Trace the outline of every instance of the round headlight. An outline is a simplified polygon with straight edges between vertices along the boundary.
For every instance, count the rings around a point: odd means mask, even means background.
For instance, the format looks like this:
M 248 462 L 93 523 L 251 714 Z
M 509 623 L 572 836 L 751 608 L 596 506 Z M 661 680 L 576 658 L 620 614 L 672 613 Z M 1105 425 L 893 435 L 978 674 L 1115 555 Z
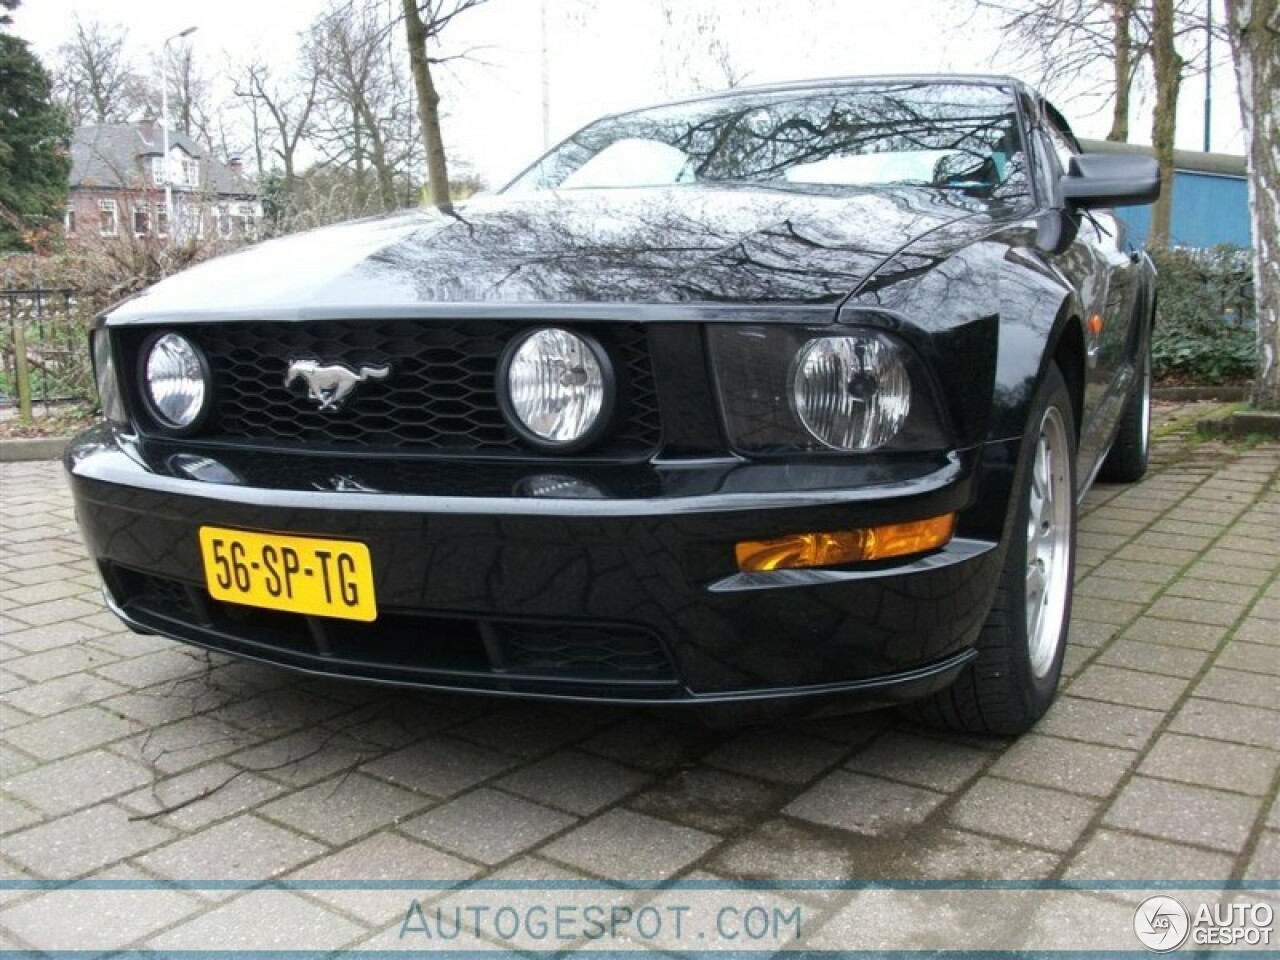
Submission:
M 144 352 L 143 371 L 144 390 L 152 413 L 161 426 L 177 431 L 188 430 L 197 425 L 205 412 L 206 402 L 210 394 L 208 368 L 203 356 L 189 340 L 179 334 L 165 333 L 152 340 L 148 349 Z
M 514 427 L 528 439 L 541 446 L 562 449 L 581 447 L 592 441 L 606 423 L 612 402 L 612 373 L 607 353 L 593 340 L 560 328 L 544 328 L 536 331 L 519 341 L 509 353 L 505 366 L 505 398 Z
M 911 381 L 899 349 L 887 340 L 872 335 L 853 335 L 814 339 L 805 344 L 797 355 L 793 377 L 793 399 L 795 410 L 803 426 L 821 443 L 838 450 L 863 451 L 883 446 L 899 432 L 908 418 L 911 400 Z

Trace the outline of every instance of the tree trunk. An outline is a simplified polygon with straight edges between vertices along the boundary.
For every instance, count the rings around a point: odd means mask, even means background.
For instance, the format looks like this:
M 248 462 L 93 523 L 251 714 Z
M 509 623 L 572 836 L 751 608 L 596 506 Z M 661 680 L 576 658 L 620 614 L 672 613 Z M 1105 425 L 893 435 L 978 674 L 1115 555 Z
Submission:
M 1280 2 L 1276 0 L 1227 0 L 1228 25 L 1237 77 L 1249 171 L 1249 189 L 1253 244 L 1254 285 L 1256 304 L 1258 357 L 1252 402 L 1259 409 L 1280 410 L 1280 222 Z
M 439 95 L 432 78 L 426 48 L 426 28 L 417 5 L 418 0 L 402 0 L 405 15 L 406 33 L 411 69 L 418 103 L 418 111 L 426 155 L 431 202 L 438 206 L 449 206 L 451 201 L 446 158 L 439 119 Z
M 1114 91 L 1112 125 L 1106 139 L 1112 141 L 1127 142 L 1129 135 L 1129 110 L 1132 69 L 1131 28 L 1133 9 L 1133 0 L 1113 0 L 1112 13 L 1114 28 L 1113 41 L 1114 59 L 1113 63 Z
M 1154 0 L 1152 12 L 1153 43 L 1152 52 L 1156 91 L 1153 119 L 1152 141 L 1162 180 L 1162 189 L 1152 213 L 1149 246 L 1167 250 L 1170 240 L 1171 216 L 1174 190 L 1174 150 L 1177 102 L 1184 62 L 1175 48 L 1174 0 Z

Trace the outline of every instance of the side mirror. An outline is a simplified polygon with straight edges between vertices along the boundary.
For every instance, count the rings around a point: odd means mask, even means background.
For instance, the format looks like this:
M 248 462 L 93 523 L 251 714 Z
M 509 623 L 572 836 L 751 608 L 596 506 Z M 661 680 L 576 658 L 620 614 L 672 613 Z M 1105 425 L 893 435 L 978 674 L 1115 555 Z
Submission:
M 1060 181 L 1063 196 L 1068 207 L 1076 209 L 1140 205 L 1150 204 L 1159 197 L 1161 185 L 1158 165 L 1154 158 L 1140 155 L 1095 153 L 1075 155 L 1071 158 L 1069 171 Z

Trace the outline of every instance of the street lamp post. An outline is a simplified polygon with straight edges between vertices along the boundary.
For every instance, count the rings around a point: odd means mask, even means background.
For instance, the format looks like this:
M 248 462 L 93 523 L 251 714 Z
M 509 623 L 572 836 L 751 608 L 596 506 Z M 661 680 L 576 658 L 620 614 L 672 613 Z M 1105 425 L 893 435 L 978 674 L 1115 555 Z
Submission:
M 198 27 L 192 26 L 165 39 L 162 46 L 162 100 L 163 156 L 162 169 L 164 174 L 165 194 L 165 214 L 167 226 L 167 239 L 171 243 L 176 231 L 177 220 L 174 216 L 170 154 L 170 122 L 168 106 L 168 50 L 170 42 L 190 36 Z

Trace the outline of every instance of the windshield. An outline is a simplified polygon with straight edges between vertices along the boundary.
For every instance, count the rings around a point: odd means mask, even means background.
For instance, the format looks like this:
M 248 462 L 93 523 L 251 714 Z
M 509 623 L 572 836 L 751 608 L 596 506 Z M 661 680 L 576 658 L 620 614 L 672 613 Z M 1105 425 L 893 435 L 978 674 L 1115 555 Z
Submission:
M 598 121 L 563 142 L 507 187 L 507 191 L 631 188 L 704 183 L 758 183 L 787 188 L 871 188 L 902 185 L 949 189 L 1009 201 L 1027 196 L 1026 171 L 1014 97 L 1010 90 L 979 84 L 904 82 L 758 94 L 731 95 L 639 111 Z

